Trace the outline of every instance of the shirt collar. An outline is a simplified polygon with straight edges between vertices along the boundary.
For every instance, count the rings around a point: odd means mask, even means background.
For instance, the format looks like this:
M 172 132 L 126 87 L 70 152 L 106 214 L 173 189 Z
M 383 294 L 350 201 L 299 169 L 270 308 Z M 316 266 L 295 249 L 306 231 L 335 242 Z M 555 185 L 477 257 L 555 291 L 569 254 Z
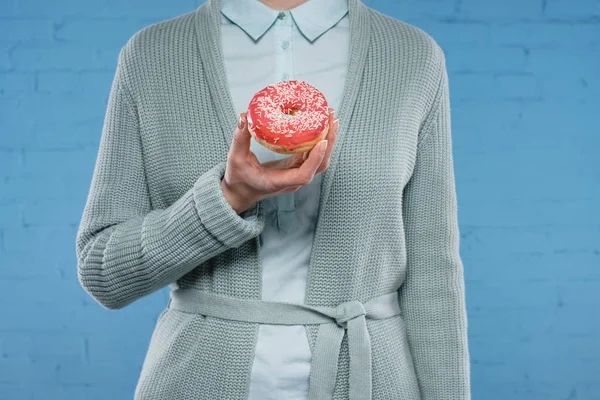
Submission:
M 298 28 L 307 39 L 312 42 L 339 22 L 348 12 L 348 0 L 310 0 L 290 10 L 289 10 Z M 256 41 L 272 26 L 280 11 L 271 8 L 257 0 L 221 0 L 221 11 L 226 17 L 243 30 Z

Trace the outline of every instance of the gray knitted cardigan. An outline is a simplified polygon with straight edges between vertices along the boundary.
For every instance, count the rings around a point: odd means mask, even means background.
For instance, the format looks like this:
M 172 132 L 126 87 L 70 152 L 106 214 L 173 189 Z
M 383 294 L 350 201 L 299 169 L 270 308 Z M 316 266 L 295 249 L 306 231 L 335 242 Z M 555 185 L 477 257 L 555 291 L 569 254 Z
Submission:
M 304 309 L 287 311 L 308 321 L 308 308 L 323 310 L 306 328 L 311 351 L 318 365 L 311 369 L 311 399 L 469 400 L 470 376 L 463 269 L 460 253 L 451 139 L 449 96 L 444 54 L 435 41 L 420 29 L 377 12 L 357 0 L 349 0 L 351 45 L 348 71 L 342 103 L 336 112 L 341 125 L 329 168 L 323 174 L 317 225 L 310 260 Z M 261 297 L 260 233 L 265 224 L 262 202 L 240 216 L 229 206 L 220 187 L 237 117 L 230 96 L 221 53 L 218 0 L 209 0 L 192 12 L 148 26 L 135 34 L 121 50 L 109 100 L 94 173 L 76 239 L 79 281 L 88 293 L 105 308 L 118 309 L 168 285 L 179 297 L 162 311 L 157 321 L 135 392 L 138 400 L 246 399 L 260 320 L 285 319 L 284 308 L 261 312 L 257 306 Z M 386 313 L 367 305 L 369 300 L 387 295 Z

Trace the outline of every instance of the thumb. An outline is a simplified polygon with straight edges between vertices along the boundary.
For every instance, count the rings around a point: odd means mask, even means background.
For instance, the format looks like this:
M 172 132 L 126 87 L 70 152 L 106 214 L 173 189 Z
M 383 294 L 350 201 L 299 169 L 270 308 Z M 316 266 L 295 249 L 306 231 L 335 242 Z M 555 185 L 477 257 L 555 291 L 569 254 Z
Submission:
M 234 132 L 234 135 L 230 151 L 234 154 L 243 155 L 247 154 L 249 152 L 251 135 L 248 129 L 247 117 L 245 112 L 240 114 L 239 119 Z

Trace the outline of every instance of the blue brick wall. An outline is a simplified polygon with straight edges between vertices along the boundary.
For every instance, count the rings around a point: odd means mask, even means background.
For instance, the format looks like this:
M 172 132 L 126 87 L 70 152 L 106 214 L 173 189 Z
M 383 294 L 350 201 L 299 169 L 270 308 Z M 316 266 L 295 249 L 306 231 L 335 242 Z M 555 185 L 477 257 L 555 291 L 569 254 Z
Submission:
M 435 37 L 446 53 L 450 77 L 453 133 L 462 254 L 465 267 L 474 399 L 600 400 L 600 207 L 600 0 L 364 0 L 367 5 L 421 27 Z M 117 312 L 102 309 L 82 290 L 77 281 L 74 239 L 93 170 L 109 90 L 119 49 L 134 32 L 148 24 L 187 12 L 198 6 L 202 0 L 159 1 L 1 0 L 0 5 L 0 400 L 129 399 L 132 394 L 156 317 L 166 303 L 168 294 L 164 289 Z

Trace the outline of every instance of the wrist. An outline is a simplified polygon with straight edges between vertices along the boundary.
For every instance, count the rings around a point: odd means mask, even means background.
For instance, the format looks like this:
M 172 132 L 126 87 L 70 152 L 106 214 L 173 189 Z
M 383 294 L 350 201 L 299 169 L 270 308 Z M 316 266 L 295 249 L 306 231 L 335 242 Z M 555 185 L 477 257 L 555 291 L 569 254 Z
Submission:
M 253 205 L 248 205 L 242 201 L 242 196 L 239 196 L 237 192 L 227 185 L 223 178 L 221 181 L 221 187 L 223 191 L 224 196 L 234 211 L 239 215 L 248 209 Z

